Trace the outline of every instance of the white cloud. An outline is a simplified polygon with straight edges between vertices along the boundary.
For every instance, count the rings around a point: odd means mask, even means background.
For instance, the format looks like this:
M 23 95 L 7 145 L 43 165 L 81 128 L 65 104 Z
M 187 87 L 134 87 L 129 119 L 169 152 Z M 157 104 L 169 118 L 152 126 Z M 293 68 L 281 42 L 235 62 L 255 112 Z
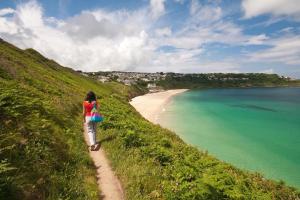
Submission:
M 287 27 L 282 29 L 278 32 L 282 34 L 283 33 L 291 33 L 294 29 L 294 27 Z
M 214 43 L 222 43 L 232 45 L 242 45 L 247 43 L 252 36 L 247 36 L 243 34 L 242 28 L 238 26 L 229 20 L 224 20 L 222 9 L 218 5 L 212 4 L 205 5 L 201 5 L 198 0 L 192 0 L 190 6 L 190 17 L 186 21 L 183 27 L 175 32 L 170 36 L 156 42 L 165 45 L 173 46 L 177 48 L 191 49 L 200 48 L 205 44 Z
M 199 21 L 202 23 L 207 21 L 210 22 L 218 20 L 222 17 L 222 10 L 219 6 L 215 6 L 209 5 L 203 6 L 197 1 L 199 0 L 192 0 L 191 3 L 190 9 L 190 13 L 192 17 L 193 20 L 194 18 L 194 21 Z
M 193 15 L 195 14 L 198 9 L 199 9 L 200 5 L 198 1 L 199 0 L 192 0 L 191 3 L 190 10 L 190 14 Z
M 165 0 L 150 0 L 151 11 L 152 15 L 153 18 L 156 19 L 165 14 L 165 6 L 164 4 Z
M 250 18 L 263 14 L 271 14 L 275 16 L 290 16 L 294 18 L 295 19 L 300 20 L 300 7 L 299 0 L 243 0 L 242 5 L 242 7 L 245 13 L 245 18 Z
M 202 60 L 198 58 L 205 58 L 204 53 L 208 53 L 206 47 L 213 43 L 237 46 L 253 44 L 258 45 L 264 44 L 269 45 L 269 49 L 250 54 L 246 53 L 253 61 L 281 62 L 290 64 L 299 63 L 299 37 L 289 37 L 290 40 L 284 40 L 279 38 L 275 40 L 263 34 L 250 36 L 244 34 L 242 27 L 227 19 L 221 8 L 216 4 L 201 5 L 198 1 L 192 1 L 190 9 L 190 16 L 182 21 L 181 26 L 173 27 L 161 18 L 166 13 L 164 1 L 153 0 L 145 7 L 130 11 L 125 9 L 112 11 L 103 9 L 87 10 L 62 20 L 54 17 L 45 17 L 43 7 L 36 1 L 30 1 L 26 3 L 19 4 L 15 10 L 10 8 L 0 9 L 0 37 L 22 48 L 34 48 L 46 56 L 57 61 L 63 65 L 86 71 L 112 70 L 143 71 L 165 71 L 188 72 L 222 72 L 238 72 L 241 65 L 240 58 L 233 60 L 214 61 L 214 59 Z
M 249 39 L 246 43 L 247 44 L 259 45 L 264 44 L 267 39 L 269 39 L 269 37 L 268 37 L 264 34 L 259 34 L 261 35 L 254 36 L 250 38 Z
M 156 69 L 163 69 L 163 71 L 177 71 L 183 66 L 192 66 L 200 71 L 201 67 L 197 58 L 204 50 L 201 45 L 206 42 L 228 40 L 223 38 L 222 34 L 227 33 L 235 33 L 240 34 L 238 29 L 231 24 L 213 22 L 213 29 L 221 33 L 214 33 L 209 27 L 201 26 L 194 29 L 195 21 L 191 20 L 174 34 L 168 26 L 158 29 L 153 28 L 156 19 L 165 13 L 164 1 L 151 1 L 149 7 L 139 9 L 134 11 L 122 10 L 109 11 L 101 9 L 91 11 L 87 10 L 66 19 L 62 20 L 52 17 L 45 17 L 43 14 L 43 9 L 37 1 L 30 1 L 26 3 L 19 4 L 15 10 L 6 9 L 5 13 L 9 13 L 12 15 L 0 16 L 0 36 L 4 39 L 22 48 L 33 48 L 39 51 L 46 56 L 57 61 L 63 65 L 86 71 L 113 70 L 128 70 L 143 69 L 143 71 L 153 71 Z M 175 51 L 171 52 L 157 51 L 162 45 L 169 45 L 174 47 Z M 206 16 L 210 16 L 209 12 L 215 12 L 215 10 L 202 7 L 195 12 L 204 12 Z M 213 65 L 210 70 L 214 70 Z
M 116 19 L 116 16 L 110 17 L 101 10 L 93 12 L 87 11 L 81 13 L 81 14 L 68 19 L 62 24 L 60 26 L 61 29 L 77 39 L 82 40 L 86 40 L 86 38 L 102 37 L 109 38 L 115 38 L 119 36 L 128 36 L 137 34 L 140 30 L 135 27 L 131 27 L 126 24 L 121 23 L 126 19 L 126 15 L 123 20 Z M 125 14 L 127 13 L 122 13 Z
M 43 28 L 44 24 L 42 17 L 43 13 L 43 10 L 41 6 L 39 5 L 34 1 L 29 1 L 28 3 L 24 4 L 21 5 L 17 7 L 17 11 L 15 14 L 15 15 L 19 21 L 18 22 L 23 28 L 27 28 L 32 30 L 36 29 Z
M 250 54 L 250 57 L 252 60 L 266 62 L 279 62 L 284 64 L 295 65 L 300 65 L 300 36 L 283 36 L 280 38 L 275 39 L 271 39 L 266 43 L 271 46 L 270 48 L 263 50 Z
M 5 9 L 0 9 L 0 16 L 3 16 L 9 14 L 13 14 L 14 13 L 14 9 L 8 8 L 3 8 Z
M 175 51 L 162 54 L 158 54 L 156 58 L 150 61 L 152 66 L 151 71 L 155 72 L 159 71 L 163 71 L 183 73 L 195 73 L 199 72 L 203 73 L 222 72 L 227 72 L 238 73 L 240 64 L 236 61 L 223 60 L 225 61 L 204 61 L 200 60 L 197 56 L 203 52 L 203 49 L 192 49 L 188 50 L 184 49 L 178 49 Z M 145 71 L 144 67 L 138 67 L 135 71 Z
M 60 64 L 87 71 L 110 70 L 129 70 L 148 62 L 150 53 L 148 51 L 153 51 L 152 47 L 148 45 L 147 23 L 138 22 L 146 15 L 144 13 L 123 11 L 108 12 L 103 10 L 87 11 L 81 13 L 64 21 L 53 18 L 47 18 L 43 16 L 43 8 L 35 1 L 31 1 L 18 5 L 12 16 L 4 17 L 0 17 L 0 36 L 5 39 L 22 48 L 34 48 L 49 58 L 57 60 Z M 133 23 L 126 23 L 129 21 Z M 131 19 L 136 18 L 136 20 Z
M 200 48 L 204 41 L 202 41 L 202 38 L 191 36 L 183 34 L 179 34 L 179 35 L 167 38 L 161 41 L 159 41 L 157 42 L 168 46 L 172 46 L 176 48 L 185 49 L 190 50 L 188 49 L 193 49 Z
M 165 28 L 157 29 L 155 30 L 155 34 L 159 37 L 167 36 L 171 36 L 172 32 L 170 28 L 168 27 L 163 27 Z
M 236 25 L 231 22 L 221 20 L 216 20 L 214 19 L 208 20 L 204 23 L 199 23 L 195 18 L 191 17 L 183 28 L 178 31 L 173 33 L 170 37 L 163 38 L 163 40 L 159 40 L 158 43 L 165 45 L 173 46 L 177 48 L 182 48 L 189 49 L 200 48 L 202 45 L 212 43 L 221 43 L 231 45 L 241 45 L 245 43 L 249 40 L 250 36 L 246 36 L 242 33 L 242 29 Z

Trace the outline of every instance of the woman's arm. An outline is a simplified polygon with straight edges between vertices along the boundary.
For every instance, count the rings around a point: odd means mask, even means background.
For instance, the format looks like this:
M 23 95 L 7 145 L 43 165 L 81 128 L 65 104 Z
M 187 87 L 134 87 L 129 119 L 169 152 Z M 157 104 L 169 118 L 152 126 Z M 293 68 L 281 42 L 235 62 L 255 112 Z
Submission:
M 83 105 L 83 114 L 82 112 L 83 116 L 83 118 L 84 124 L 86 122 L 85 119 L 86 112 L 84 104 Z

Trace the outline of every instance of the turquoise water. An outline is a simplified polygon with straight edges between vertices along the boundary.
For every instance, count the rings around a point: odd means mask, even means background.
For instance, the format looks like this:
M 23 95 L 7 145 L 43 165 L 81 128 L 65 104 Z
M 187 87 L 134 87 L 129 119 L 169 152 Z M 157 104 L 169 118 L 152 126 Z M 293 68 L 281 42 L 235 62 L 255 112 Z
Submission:
M 248 89 L 221 89 L 191 90 L 176 96 L 166 105 L 165 111 L 158 117 L 162 125 L 173 130 L 186 142 L 197 146 L 201 149 L 206 150 L 211 154 L 220 159 L 228 162 L 238 167 L 252 171 L 257 171 L 272 179 L 285 181 L 289 185 L 300 188 L 300 88 L 252 88 Z

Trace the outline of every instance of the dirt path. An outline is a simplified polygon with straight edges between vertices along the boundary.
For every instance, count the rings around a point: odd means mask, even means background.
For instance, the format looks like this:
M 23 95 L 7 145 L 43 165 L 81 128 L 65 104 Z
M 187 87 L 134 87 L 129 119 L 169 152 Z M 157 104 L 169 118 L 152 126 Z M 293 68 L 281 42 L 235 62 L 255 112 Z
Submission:
M 109 161 L 108 161 L 102 148 L 98 149 L 99 150 L 95 151 L 89 151 L 91 157 L 94 163 L 97 170 L 97 182 L 99 189 L 101 192 L 101 199 L 106 200 L 124 200 L 124 193 L 121 185 L 119 180 L 118 179 L 115 175 L 109 164 Z M 86 131 L 86 126 L 84 129 L 84 135 L 86 143 L 88 144 L 88 137 Z

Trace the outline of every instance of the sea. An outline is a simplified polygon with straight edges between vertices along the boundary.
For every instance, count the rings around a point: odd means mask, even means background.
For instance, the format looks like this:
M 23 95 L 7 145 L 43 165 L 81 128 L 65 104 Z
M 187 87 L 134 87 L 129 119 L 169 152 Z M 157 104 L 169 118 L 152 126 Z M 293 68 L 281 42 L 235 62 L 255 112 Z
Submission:
M 208 153 L 239 168 L 254 172 L 258 172 L 269 178 L 276 180 L 282 180 L 288 185 L 300 188 L 300 88 L 240 88 L 236 89 L 212 89 L 190 90 L 175 96 L 166 104 L 162 112 L 159 116 L 158 120 L 161 125 L 174 131 L 186 142 L 197 147 L 201 150 L 207 150 Z

